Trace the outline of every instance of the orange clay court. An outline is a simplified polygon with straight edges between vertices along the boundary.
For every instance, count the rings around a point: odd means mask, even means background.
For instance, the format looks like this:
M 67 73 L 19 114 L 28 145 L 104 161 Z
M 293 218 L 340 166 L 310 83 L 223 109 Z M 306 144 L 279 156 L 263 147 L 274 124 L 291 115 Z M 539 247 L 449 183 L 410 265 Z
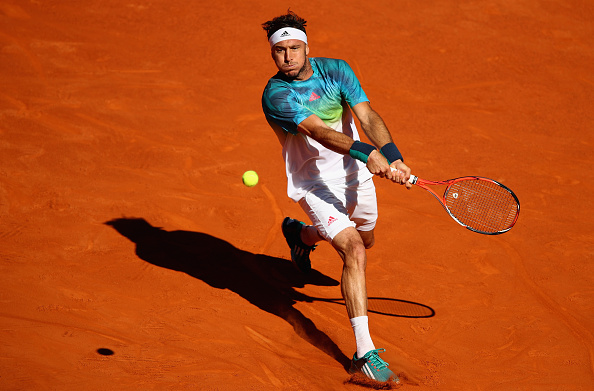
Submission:
M 343 58 L 350 63 L 372 103 L 388 125 L 413 172 L 421 178 L 439 180 L 479 174 L 501 182 L 516 192 L 522 205 L 518 223 L 510 232 L 496 236 L 478 235 L 455 224 L 429 193 L 376 179 L 380 212 L 374 248 L 368 254 L 368 296 L 398 299 L 403 305 L 396 317 L 370 313 L 370 328 L 376 346 L 388 349 L 382 356 L 404 380 L 401 390 L 536 390 L 591 391 L 594 387 L 593 147 L 594 143 L 594 2 L 577 0 L 357 1 L 133 1 L 34 1 L 0 0 L 0 390 L 360 390 L 344 369 L 356 347 L 344 304 L 310 298 L 338 299 L 342 262 L 327 242 L 311 254 L 315 273 L 307 279 L 294 271 L 279 225 L 285 216 L 306 219 L 299 206 L 288 199 L 281 150 L 261 111 L 260 97 L 266 82 L 276 71 L 261 23 L 290 9 L 307 19 L 311 56 Z M 256 170 L 261 180 L 255 187 L 244 187 L 241 178 L 246 170 Z M 414 309 L 430 309 L 432 316 L 406 317 Z

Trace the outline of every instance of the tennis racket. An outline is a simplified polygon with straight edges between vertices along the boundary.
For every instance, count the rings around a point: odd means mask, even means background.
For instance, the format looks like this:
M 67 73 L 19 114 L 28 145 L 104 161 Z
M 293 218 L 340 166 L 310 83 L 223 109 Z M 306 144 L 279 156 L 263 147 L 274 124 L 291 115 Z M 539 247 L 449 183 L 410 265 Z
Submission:
M 429 181 L 411 175 L 409 182 L 428 191 L 437 199 L 447 212 L 456 222 L 470 230 L 481 234 L 494 235 L 505 233 L 511 229 L 517 221 L 520 210 L 520 204 L 516 195 L 506 186 L 492 179 L 474 176 L 468 176 L 442 181 Z M 442 196 L 440 196 L 428 186 L 447 185 Z

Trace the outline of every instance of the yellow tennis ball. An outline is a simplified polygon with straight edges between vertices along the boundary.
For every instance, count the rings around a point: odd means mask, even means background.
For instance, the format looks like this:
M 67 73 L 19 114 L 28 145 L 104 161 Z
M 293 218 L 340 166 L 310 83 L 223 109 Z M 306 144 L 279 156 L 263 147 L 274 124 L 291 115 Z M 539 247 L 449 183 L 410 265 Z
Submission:
M 259 179 L 258 174 L 254 171 L 249 170 L 251 171 L 246 171 L 243 175 L 242 179 L 244 184 L 249 187 L 253 187 L 257 184 Z

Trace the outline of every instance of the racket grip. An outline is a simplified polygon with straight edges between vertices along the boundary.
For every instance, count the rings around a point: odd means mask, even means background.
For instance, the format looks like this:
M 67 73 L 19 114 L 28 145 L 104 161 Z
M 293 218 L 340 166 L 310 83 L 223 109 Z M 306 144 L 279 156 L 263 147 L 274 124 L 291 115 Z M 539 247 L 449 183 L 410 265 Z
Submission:
M 414 175 L 411 174 L 408 181 L 409 182 L 412 184 L 416 184 L 418 177 Z M 398 171 L 392 167 L 391 166 L 391 171 L 393 172 Z

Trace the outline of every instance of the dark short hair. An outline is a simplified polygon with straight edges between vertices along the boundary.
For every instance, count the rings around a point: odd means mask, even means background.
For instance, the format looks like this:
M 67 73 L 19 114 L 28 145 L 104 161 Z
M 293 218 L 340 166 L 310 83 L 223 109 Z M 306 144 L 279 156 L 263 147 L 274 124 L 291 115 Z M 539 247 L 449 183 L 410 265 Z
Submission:
M 276 17 L 271 20 L 266 22 L 262 24 L 263 29 L 267 32 L 267 38 L 269 38 L 278 30 L 285 27 L 290 27 L 298 29 L 306 33 L 305 27 L 307 22 L 303 19 L 290 10 L 288 10 L 287 14 Z

